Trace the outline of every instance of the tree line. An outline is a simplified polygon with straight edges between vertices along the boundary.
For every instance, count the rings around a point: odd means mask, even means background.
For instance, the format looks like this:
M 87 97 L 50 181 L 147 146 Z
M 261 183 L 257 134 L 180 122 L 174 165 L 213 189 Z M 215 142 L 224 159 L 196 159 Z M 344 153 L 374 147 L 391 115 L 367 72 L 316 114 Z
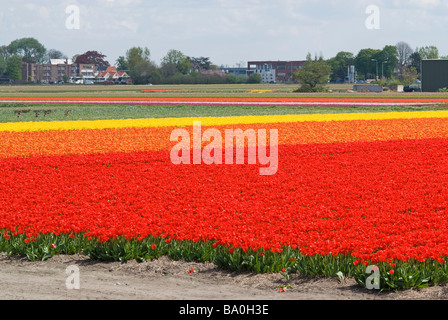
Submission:
M 416 79 L 421 72 L 421 61 L 424 59 L 447 59 L 448 57 L 440 57 L 437 47 L 431 46 L 418 47 L 413 50 L 407 42 L 398 42 L 395 46 L 389 45 L 385 46 L 382 50 L 374 49 L 362 49 L 356 56 L 352 53 L 343 51 L 340 52 L 334 57 L 326 61 L 331 68 L 330 80 L 335 81 L 339 79 L 344 79 L 347 75 L 347 67 L 354 64 L 357 74 L 357 79 L 361 80 L 381 78 L 385 78 L 389 79 L 396 78 L 401 81 L 408 81 L 413 78 Z
M 127 70 L 134 84 L 145 84 L 149 83 L 160 84 L 174 84 L 241 83 L 260 83 L 262 78 L 258 75 L 252 75 L 247 78 L 231 74 L 223 75 L 213 71 L 219 71 L 219 67 L 212 63 L 209 57 L 189 57 L 177 50 L 170 50 L 162 60 L 160 66 L 150 59 L 150 52 L 148 48 L 132 47 L 124 55 L 119 57 L 115 63 L 118 70 Z M 56 49 L 47 50 L 39 41 L 33 38 L 23 38 L 12 41 L 9 45 L 0 45 L 0 78 L 7 78 L 13 80 L 28 80 L 22 78 L 22 62 L 37 64 L 50 63 L 50 59 L 69 59 L 64 53 Z M 72 57 L 72 61 L 77 64 L 94 64 L 101 70 L 105 70 L 110 64 L 106 59 L 106 55 L 94 50 L 80 54 L 76 54 Z
M 160 66 L 150 59 L 150 51 L 148 48 L 134 47 L 128 50 L 124 56 L 120 56 L 116 62 L 117 69 L 122 70 L 127 70 L 134 84 L 143 84 L 147 83 L 160 84 L 213 84 L 236 83 L 260 83 L 262 79 L 259 74 L 255 74 L 248 77 L 242 77 L 232 74 L 221 74 L 217 65 L 213 64 L 209 57 L 190 57 L 178 50 L 172 49 L 162 58 Z
M 356 55 L 350 52 L 344 51 L 339 52 L 336 56 L 326 60 L 316 56 L 314 69 L 319 69 L 324 75 L 319 81 L 326 79 L 336 82 L 345 80 L 350 66 L 355 66 L 357 80 L 373 79 L 380 78 L 408 82 L 419 77 L 420 71 L 420 62 L 424 59 L 447 59 L 448 57 L 440 57 L 436 46 L 428 46 L 412 49 L 410 45 L 405 42 L 400 42 L 395 45 L 388 45 L 381 49 L 361 49 Z M 144 84 L 148 83 L 159 84 L 248 83 L 261 83 L 261 76 L 255 73 L 248 77 L 243 77 L 232 74 L 221 75 L 217 72 L 220 68 L 212 62 L 209 57 L 190 57 L 178 50 L 172 49 L 164 56 L 159 65 L 151 59 L 151 54 L 149 48 L 133 47 L 115 61 L 118 70 L 126 70 L 135 84 Z M 4 77 L 14 80 L 27 80 L 21 78 L 22 62 L 41 64 L 49 63 L 51 59 L 67 59 L 67 55 L 56 49 L 47 50 L 38 40 L 32 38 L 23 38 L 12 41 L 9 45 L 0 46 L 0 77 Z M 94 64 L 103 70 L 110 66 L 105 55 L 92 49 L 82 54 L 77 54 L 72 57 L 74 63 Z M 304 82 L 297 74 L 309 72 L 308 77 L 318 70 L 304 71 L 299 70 L 294 76 L 294 80 Z M 307 65 L 312 60 L 310 53 L 307 57 Z M 314 78 L 309 84 L 313 87 Z
M 375 83 L 388 84 L 411 84 L 421 77 L 421 61 L 427 59 L 448 59 L 448 56 L 440 56 L 437 46 L 430 46 L 418 47 L 414 49 L 407 43 L 401 41 L 394 46 L 390 45 L 385 46 L 382 50 L 374 49 L 363 49 L 356 55 L 350 52 L 341 51 L 334 57 L 325 61 L 322 56 L 312 59 L 310 54 L 308 54 L 305 66 L 294 74 L 294 79 L 302 85 L 297 91 L 308 92 L 321 92 L 326 90 L 326 84 L 329 82 L 345 82 L 349 74 L 349 70 L 350 66 L 354 66 L 356 71 L 356 80 L 361 80 L 374 79 Z

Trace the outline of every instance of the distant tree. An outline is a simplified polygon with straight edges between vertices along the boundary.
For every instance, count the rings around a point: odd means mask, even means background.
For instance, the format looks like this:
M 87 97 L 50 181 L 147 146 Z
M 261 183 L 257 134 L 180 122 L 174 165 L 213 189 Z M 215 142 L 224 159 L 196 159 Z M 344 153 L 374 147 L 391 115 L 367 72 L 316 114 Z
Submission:
M 8 48 L 8 46 L 2 45 L 4 46 L 0 46 L 0 54 L 3 58 L 5 62 L 7 59 L 10 55 Z
M 376 62 L 371 59 L 376 59 L 378 54 L 382 51 L 381 50 L 373 49 L 367 48 L 369 49 L 364 49 L 360 50 L 360 51 L 355 58 L 354 62 L 356 70 L 357 70 L 358 74 L 362 75 L 366 78 L 373 77 L 376 75 Z
M 235 75 L 234 73 L 230 73 L 226 75 L 227 79 L 227 83 L 234 84 L 244 83 L 247 82 L 248 78 L 241 76 Z
M 262 78 L 260 74 L 256 73 L 254 73 L 250 75 L 247 80 L 247 83 L 251 84 L 255 84 L 260 83 L 262 82 Z
M 185 74 L 189 73 L 191 65 L 190 59 L 186 56 L 180 51 L 172 49 L 167 54 L 162 60 L 162 67 L 166 65 L 171 65 L 175 66 L 176 70 L 176 72 L 181 72 L 179 73 Z
M 119 56 L 119 57 L 116 61 L 115 65 L 116 65 L 118 70 L 129 70 L 129 67 L 128 62 L 124 56 Z
M 379 71 L 378 71 L 380 78 L 384 71 L 384 77 L 389 78 L 394 74 L 395 67 L 399 64 L 399 54 L 396 46 L 386 45 L 379 53 L 375 55 L 375 58 L 378 62 Z M 406 68 L 409 62 L 406 62 Z M 409 58 L 406 59 L 409 61 Z
M 33 38 L 22 38 L 12 41 L 8 46 L 8 51 L 11 56 L 16 55 L 22 58 L 22 62 L 33 63 L 43 63 L 45 58 L 46 49 L 39 41 Z
M 408 43 L 401 41 L 396 44 L 396 47 L 398 55 L 398 66 L 401 70 L 401 68 L 409 66 L 410 62 L 410 58 L 414 51 L 413 50 Z
M 134 67 L 139 63 L 143 61 L 151 62 L 150 61 L 150 50 L 147 48 L 135 47 L 131 47 L 126 53 L 126 61 L 130 70 Z
M 141 61 L 135 65 L 132 70 L 131 76 L 133 80 L 134 84 L 145 84 L 149 82 L 155 82 L 152 80 L 157 74 L 157 68 L 154 63 L 146 61 Z
M 50 63 L 50 60 L 53 59 L 67 59 L 68 57 L 60 51 L 55 49 L 51 49 L 47 51 L 45 55 L 45 61 L 48 63 Z
M 426 47 L 416 48 L 416 51 L 419 53 L 422 60 L 429 59 L 439 59 L 439 52 L 437 47 L 435 46 L 424 46 Z
M 330 76 L 330 80 L 332 81 L 336 81 L 338 79 L 342 79 L 344 80 L 348 73 L 348 67 L 353 64 L 354 60 L 354 56 L 353 54 L 349 52 L 341 51 L 336 56 L 332 58 L 327 60 L 327 64 L 331 67 L 332 71 Z
M 302 69 L 298 69 L 293 75 L 293 79 L 298 81 L 302 86 L 296 91 L 311 92 L 319 92 L 327 90 L 325 86 L 328 82 L 331 72 L 331 68 L 322 57 L 318 59 L 317 58 L 313 61 L 307 61 Z
M 212 63 L 208 57 L 200 57 L 198 58 L 192 57 L 189 58 L 191 65 L 191 69 L 198 71 L 209 70 Z
M 134 84 L 144 84 L 152 80 L 150 79 L 161 77 L 158 73 L 156 65 L 150 61 L 150 53 L 149 48 L 133 47 L 126 52 L 126 61 L 128 66 L 129 74 L 132 79 Z
M 21 80 L 22 78 L 22 59 L 21 57 L 17 55 L 12 55 L 14 56 L 9 57 L 7 61 L 6 74 L 6 76 L 13 80 Z
M 411 84 L 413 84 L 418 77 L 419 76 L 417 70 L 413 67 L 407 67 L 409 68 L 405 68 L 403 73 L 402 76 L 402 83 L 406 85 Z
M 160 68 L 160 72 L 163 77 L 168 78 L 174 76 L 178 71 L 176 65 L 172 63 L 165 63 L 167 64 L 162 64 L 162 66 Z
M 6 72 L 7 68 L 7 62 L 5 58 L 0 54 L 0 76 L 1 76 Z
M 417 51 L 416 51 L 410 56 L 409 61 L 409 66 L 415 68 L 415 69 L 419 74 L 421 71 L 421 61 L 422 59 L 419 52 Z
M 76 59 L 73 63 L 80 64 L 94 64 L 100 69 L 105 69 L 110 66 L 109 62 L 103 59 L 107 56 L 103 54 L 96 51 L 87 51 L 87 52 L 76 57 Z

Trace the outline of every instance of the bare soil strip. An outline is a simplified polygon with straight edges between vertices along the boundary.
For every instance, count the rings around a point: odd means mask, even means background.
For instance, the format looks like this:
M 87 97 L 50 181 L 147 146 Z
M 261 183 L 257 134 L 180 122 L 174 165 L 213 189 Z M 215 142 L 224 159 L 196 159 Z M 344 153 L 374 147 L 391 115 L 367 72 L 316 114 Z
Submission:
M 382 294 L 362 288 L 352 279 L 303 278 L 298 275 L 292 275 L 289 284 L 292 288 L 283 293 L 279 292 L 278 288 L 287 284 L 281 274 L 268 274 L 234 273 L 222 270 L 210 263 L 189 263 L 181 261 L 173 261 L 167 258 L 141 263 L 130 261 L 126 263 L 93 261 L 84 255 L 56 256 L 45 261 L 30 262 L 25 258 L 13 257 L 9 259 L 3 254 L 0 258 L 0 300 L 174 300 L 333 300 L 448 300 L 448 286 L 439 286 L 417 290 L 416 289 Z M 79 289 L 74 288 L 73 273 L 67 273 L 68 266 L 76 266 L 79 270 Z M 187 272 L 194 269 L 193 273 Z

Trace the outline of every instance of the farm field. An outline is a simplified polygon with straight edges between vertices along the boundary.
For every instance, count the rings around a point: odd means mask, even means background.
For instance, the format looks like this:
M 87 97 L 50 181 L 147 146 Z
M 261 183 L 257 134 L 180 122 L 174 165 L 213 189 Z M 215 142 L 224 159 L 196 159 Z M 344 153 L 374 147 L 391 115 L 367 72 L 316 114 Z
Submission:
M 92 261 L 113 262 L 137 261 L 143 265 L 166 258 L 187 263 L 211 263 L 220 270 L 258 275 L 276 275 L 285 280 L 276 286 L 286 294 L 297 290 L 292 279 L 307 278 L 349 279 L 362 290 L 369 282 L 366 267 L 377 266 L 382 291 L 441 286 L 448 282 L 448 237 L 448 94 L 348 93 L 306 94 L 293 93 L 294 86 L 269 86 L 125 86 L 119 87 L 79 86 L 0 87 L 0 251 L 7 256 L 22 256 L 31 261 L 50 260 L 62 255 L 83 255 Z M 182 129 L 191 137 L 195 136 L 194 121 L 202 122 L 201 133 L 210 132 L 225 137 L 227 130 L 268 131 L 265 142 L 257 141 L 258 152 L 265 146 L 274 150 L 279 154 L 275 174 L 260 176 L 260 169 L 268 165 L 258 158 L 256 163 L 230 164 L 173 164 L 172 151 L 178 140 L 169 139 L 174 130 Z M 214 141 L 214 159 L 224 159 L 229 147 L 223 141 Z M 246 161 L 251 150 L 247 142 L 231 149 L 234 156 L 242 147 Z M 194 158 L 196 145 L 188 142 L 188 158 Z M 209 145 L 210 141 L 200 141 L 201 150 Z M 274 131 L 278 131 L 278 141 L 272 140 Z

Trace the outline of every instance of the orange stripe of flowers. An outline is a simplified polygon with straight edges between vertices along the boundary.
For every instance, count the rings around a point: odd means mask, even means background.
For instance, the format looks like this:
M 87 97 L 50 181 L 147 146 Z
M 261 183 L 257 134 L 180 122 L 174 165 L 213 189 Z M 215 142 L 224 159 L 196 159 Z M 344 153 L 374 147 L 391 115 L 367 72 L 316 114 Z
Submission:
M 171 149 L 177 142 L 170 142 L 170 135 L 174 128 L 170 127 L 159 127 L 155 128 L 138 128 L 62 131 L 14 132 L 0 132 L 0 158 L 54 155 L 90 154 L 120 152 L 128 153 L 133 152 L 167 150 Z M 379 141 L 413 139 L 448 138 L 448 118 L 433 118 L 431 119 L 403 119 L 327 122 L 306 122 L 215 126 L 214 129 L 218 129 L 224 138 L 226 129 L 267 129 L 279 129 L 279 145 L 290 144 L 337 143 L 363 141 Z M 192 138 L 192 127 L 185 128 Z M 209 128 L 203 127 L 202 132 Z

